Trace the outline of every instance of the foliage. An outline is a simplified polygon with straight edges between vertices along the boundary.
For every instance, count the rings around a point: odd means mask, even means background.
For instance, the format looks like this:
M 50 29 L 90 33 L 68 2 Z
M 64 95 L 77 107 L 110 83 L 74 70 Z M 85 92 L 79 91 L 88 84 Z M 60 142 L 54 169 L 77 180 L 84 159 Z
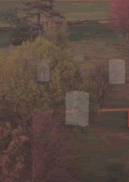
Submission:
M 81 75 L 79 68 L 72 60 L 71 51 L 66 49 L 62 52 L 60 48 L 55 46 L 48 46 L 48 49 L 45 45 L 49 42 L 46 39 L 38 37 L 35 42 L 31 45 L 31 51 L 34 57 L 40 59 L 45 58 L 49 59 L 50 71 L 50 75 L 51 81 L 50 79 L 49 83 L 45 83 L 47 93 L 49 93 L 50 97 L 50 102 L 51 100 L 49 107 L 53 110 L 57 111 L 62 108 L 64 108 L 65 102 L 65 93 L 69 91 L 82 90 L 83 92 L 87 87 L 87 83 L 88 77 L 86 78 L 82 78 Z M 98 109 L 97 102 L 95 98 L 91 92 L 91 96 L 90 98 L 92 102 L 90 102 L 91 104 L 91 108 L 90 110 L 92 114 L 94 110 Z M 80 86 L 80 85 L 83 81 L 85 84 L 81 90 Z M 49 43 L 48 45 L 54 45 L 53 43 Z M 93 88 L 91 88 L 90 93 L 92 89 Z M 40 47 L 39 45 L 40 42 Z
M 67 49 L 62 52 L 60 47 L 58 47 L 53 43 L 42 37 L 38 37 L 33 43 L 28 41 L 25 44 L 25 42 L 11 53 L 6 62 L 6 66 L 2 68 L 2 72 L 6 73 L 7 72 L 11 74 L 13 69 L 13 76 L 17 75 L 10 84 L 11 77 L 9 75 L 8 81 L 12 88 L 15 86 L 16 89 L 11 89 L 14 91 L 6 91 L 9 99 L 10 94 L 15 95 L 16 99 L 19 98 L 19 101 L 17 105 L 24 100 L 26 103 L 26 108 L 30 106 L 32 102 L 31 97 L 34 101 L 34 96 L 30 97 L 30 104 L 29 106 L 27 94 L 29 93 L 29 87 L 34 86 L 30 93 L 35 92 L 35 96 L 37 93 L 37 101 L 40 97 L 40 93 L 39 89 L 44 90 L 45 94 L 49 95 L 50 102 L 48 102 L 49 108 L 56 111 L 64 107 L 65 101 L 65 93 L 69 91 L 73 91 L 77 90 L 84 91 L 88 91 L 92 96 L 90 97 L 92 101 L 91 103 L 93 110 L 96 110 L 97 101 L 91 92 L 92 88 L 90 85 L 88 89 L 87 82 L 91 83 L 89 82 L 87 75 L 85 78 L 81 77 L 81 74 L 78 66 L 73 62 L 73 58 L 71 55 L 71 51 Z M 50 67 L 50 82 L 46 83 L 37 84 L 37 67 L 34 67 L 43 59 L 48 59 Z M 21 91 L 18 95 L 18 90 L 22 88 L 22 83 L 24 86 L 22 90 L 23 94 L 21 98 L 20 97 Z M 27 51 L 28 57 L 30 53 L 30 58 L 25 58 Z M 33 107 L 37 104 L 35 100 Z M 23 81 L 18 82 L 19 79 Z M 34 63 L 36 59 L 37 63 Z M 26 81 L 26 75 L 28 79 Z M 31 64 L 31 69 L 29 68 Z M 89 110 L 92 112 L 92 109 Z M 40 102 L 41 104 L 41 99 Z
M 33 168 L 32 177 L 32 182 L 36 177 L 40 169 L 42 169 L 41 174 L 43 174 L 43 179 L 51 178 L 52 175 L 55 174 L 54 169 L 55 169 L 57 175 L 60 168 L 66 171 L 70 170 L 66 166 L 68 160 L 75 154 L 74 159 L 76 158 L 76 151 L 74 151 L 70 148 L 66 154 L 65 149 L 62 154 L 62 145 L 65 140 L 66 134 L 63 139 L 60 139 L 57 134 L 62 132 L 62 128 L 59 122 L 55 121 L 55 122 L 49 118 L 44 118 L 42 127 L 42 122 L 35 123 L 35 121 L 41 121 L 41 118 L 34 119 L 38 114 L 39 110 L 41 113 L 50 109 L 57 111 L 65 106 L 65 96 L 66 92 L 71 91 L 79 90 L 88 91 L 87 83 L 89 82 L 88 77 L 83 79 L 82 78 L 79 67 L 73 62 L 70 49 L 66 49 L 65 48 L 63 52 L 60 47 L 49 41 L 43 37 L 39 35 L 34 42 L 27 41 L 22 43 L 20 46 L 14 48 L 7 57 L 1 56 L 0 63 L 0 68 L 1 74 L 3 78 L 0 84 L 0 95 L 3 102 L 7 101 L 8 102 L 13 103 L 15 113 L 19 119 L 17 120 L 18 124 L 22 128 L 23 134 L 29 139 L 26 141 L 30 146 L 31 155 L 33 159 L 33 163 L 31 164 Z M 49 82 L 37 82 L 37 65 L 44 59 L 49 59 L 50 73 L 50 78 Z M 26 147 L 24 143 L 20 151 L 18 148 L 17 152 L 24 150 L 24 152 Z M 98 103 L 94 98 L 91 105 L 95 106 L 94 102 Z M 40 142 L 39 137 L 43 132 L 43 138 Z M 54 163 L 50 164 L 50 156 L 53 162 Z M 42 167 L 40 168 L 40 162 L 42 163 Z M 36 133 L 36 126 L 38 131 Z M 42 113 L 42 119 L 44 115 Z M 25 157 L 23 154 L 23 158 Z
M 33 40 L 39 35 L 39 31 L 42 31 L 40 32 L 44 33 L 43 29 L 44 25 L 44 23 L 41 23 L 40 20 L 42 14 L 46 17 L 48 18 L 48 13 L 49 15 L 49 19 L 46 20 L 54 20 L 54 17 L 59 17 L 63 19 L 65 19 L 66 18 L 52 8 L 54 7 L 53 2 L 54 1 L 49 1 L 47 2 L 51 5 L 45 4 L 43 4 L 43 0 L 41 2 L 41 0 L 39 1 L 35 1 L 24 3 L 22 3 L 26 6 L 29 6 L 29 8 L 25 9 L 18 8 L 16 5 L 15 8 L 11 8 L 3 10 L 0 12 L 2 21 L 3 20 L 6 20 L 13 28 L 11 37 L 11 41 L 13 45 L 20 45 L 22 42 L 28 40 L 26 39 Z M 27 11 L 26 15 L 21 17 L 20 17 L 19 13 L 26 11 L 25 12 Z M 32 18 L 33 20 L 34 16 L 37 16 L 37 22 L 33 23 L 32 22 Z M 35 13 L 33 13 L 36 8 L 37 12 Z M 58 26 L 58 28 L 61 27 L 63 26 Z M 61 19 L 61 23 L 63 22 Z
M 20 45 L 23 41 L 27 41 L 28 40 L 33 41 L 39 34 L 38 30 L 33 27 L 34 26 L 27 25 L 26 26 L 17 28 L 14 28 L 14 30 L 11 35 L 11 39 L 12 45 L 16 46 Z M 43 33 L 43 29 L 39 30 Z
M 34 25 L 27 25 L 23 27 L 15 28 L 12 34 L 11 33 L 12 40 L 12 45 L 19 45 L 24 41 L 28 41 L 26 40 L 33 41 L 40 35 L 47 39 L 48 40 L 54 42 L 58 47 L 59 45 L 62 51 L 66 48 L 68 48 L 69 43 L 68 36 L 70 34 L 65 31 L 68 29 L 66 21 L 62 22 L 61 24 L 57 26 L 56 23 L 49 21 L 45 23 L 44 24 L 43 28 L 41 25 L 40 29 L 35 27 Z
M 129 15 L 129 10 L 128 12 L 129 5 L 129 1 L 127 0 L 114 0 L 112 1 L 111 1 L 109 6 L 108 15 L 111 18 L 108 18 L 110 23 L 109 22 L 109 27 L 113 30 L 117 30 L 117 31 L 122 29 L 123 30 L 125 31 L 127 35 L 126 44 L 128 43 L 129 29 L 129 21 L 128 23 Z
M 43 28 L 44 26 L 44 32 L 43 36 L 48 40 L 53 42 L 57 45 L 55 46 L 59 46 L 60 47 L 62 51 L 66 48 L 68 48 L 68 46 L 70 43 L 69 39 L 68 38 L 69 35 L 67 21 L 65 20 L 57 23 L 56 21 L 52 21 L 48 20 L 50 21 L 45 22 Z
M 97 102 L 99 105 L 99 107 L 103 107 L 104 105 L 104 100 L 107 95 L 111 93 L 110 92 L 115 86 L 113 84 L 109 84 L 109 73 L 104 64 L 97 64 L 97 65 L 94 70 L 91 71 L 93 72 L 90 72 L 91 83 L 94 85 L 95 85 L 95 89 L 93 89 L 93 93 L 97 96 Z
M 54 0 L 47 0 L 47 2 L 46 4 L 46 0 L 36 0 L 38 1 L 33 1 L 25 3 L 24 1 L 23 3 L 26 7 L 27 8 L 23 9 L 23 13 L 24 11 L 26 15 L 25 17 L 30 21 L 36 16 L 37 16 L 37 19 L 35 23 L 33 23 L 33 27 L 35 27 L 37 31 L 38 34 L 40 32 L 38 31 L 44 30 L 44 26 L 46 26 L 46 23 L 49 24 L 49 21 L 54 21 L 59 18 L 61 22 L 62 23 L 65 18 L 65 17 L 60 14 L 60 13 L 55 10 L 54 9 L 55 5 L 53 4 L 54 2 Z M 42 14 L 47 20 L 47 22 L 45 23 L 41 22 L 41 18 Z M 45 31 L 47 35 L 51 36 L 48 31 Z M 63 27 L 61 26 L 60 26 L 61 28 Z M 59 29 L 59 26 L 58 27 Z
M 14 103 L 14 108 L 17 115 L 21 122 L 21 124 L 24 128 L 24 132 L 29 136 L 31 142 L 32 136 L 32 125 L 32 119 L 35 112 L 40 108 L 41 111 L 46 110 L 45 107 L 48 109 L 49 98 L 47 92 L 45 94 L 45 90 L 43 86 L 44 85 L 38 85 L 36 81 L 35 83 L 33 72 L 34 66 L 30 67 L 29 65 L 29 61 L 25 59 L 23 55 L 26 53 L 21 51 L 23 51 L 23 49 L 18 48 L 13 50 L 7 57 L 5 62 L 5 60 L 1 60 L 1 74 L 3 77 L 2 83 L 1 81 L 0 86 L 0 95 L 3 99 L 3 101 L 8 101 Z M 26 52 L 27 50 L 27 44 L 26 46 Z
M 7 21 L 7 23 L 9 23 L 13 29 L 11 31 L 11 41 L 12 45 L 20 45 L 23 41 L 27 41 L 26 40 L 31 38 L 33 39 L 38 35 L 38 31 L 37 30 L 40 30 L 38 29 L 36 30 L 30 21 L 25 16 L 21 16 L 19 15 L 22 11 L 20 7 L 19 9 L 16 5 L 15 8 L 10 8 L 3 10 L 0 12 L 1 16 L 1 18 L 3 21 Z M 41 28 L 39 29 L 41 30 Z
M 15 28 L 11 36 L 11 41 L 12 45 L 20 45 L 23 41 L 24 40 L 28 40 L 26 39 L 30 36 L 29 31 L 29 27 L 27 28 L 28 27 L 23 28 L 25 27 L 21 27 L 19 28 Z
M 28 23 L 29 25 L 29 20 L 28 22 L 27 17 L 23 17 L 25 16 L 21 17 L 17 14 L 20 12 L 21 12 L 21 8 L 19 8 L 16 6 L 13 8 L 7 8 L 3 10 L 0 12 L 2 22 L 3 21 L 5 21 L 11 25 L 11 27 L 16 27 L 16 28 L 27 25 Z
M 4 182 L 10 181 L 8 182 L 14 182 L 15 179 L 19 178 L 19 174 L 24 165 L 24 158 L 19 151 L 22 147 L 24 142 L 28 140 L 28 138 L 24 135 L 21 127 L 19 126 L 15 129 L 13 131 L 9 122 L 5 122 L 3 127 L 0 127 L 0 144 L 3 139 L 8 137 L 8 136 L 11 132 L 11 141 L 6 149 L 0 152 L 0 166 L 1 170 L 0 175 L 0 180 Z
M 49 59 L 50 71 L 50 76 L 51 80 L 47 83 L 44 83 L 46 88 L 46 92 L 49 93 L 50 99 L 50 108 L 54 109 L 55 108 L 57 110 L 63 106 L 64 108 L 65 97 L 65 93 L 70 90 L 74 90 L 76 89 L 78 84 L 77 85 L 74 83 L 79 83 L 81 78 L 80 76 L 79 69 L 72 60 L 72 56 L 71 55 L 70 50 L 65 50 L 62 52 L 60 48 L 60 47 L 55 46 L 54 43 L 50 42 L 47 40 L 43 38 L 38 37 L 35 41 L 34 43 L 26 43 L 27 46 L 24 46 L 29 50 L 31 51 L 33 59 L 41 60 L 45 58 Z M 36 75 L 37 70 L 35 66 L 34 65 L 35 73 L 33 72 L 36 77 Z M 25 47 L 24 51 L 26 49 Z
M 89 72 L 85 73 L 83 73 L 82 76 L 82 82 L 83 80 L 82 85 L 81 83 L 79 89 L 80 91 L 84 91 L 88 93 L 89 93 L 89 114 L 91 118 L 95 115 L 98 114 L 99 114 L 98 111 L 99 109 L 98 96 L 96 93 L 96 85 L 93 81 L 92 83 Z
M 34 16 L 37 16 L 37 20 L 36 23 L 39 27 L 39 24 L 41 24 L 41 17 L 42 13 L 47 19 L 54 19 L 54 17 L 57 17 L 61 19 L 61 18 L 64 19 L 66 18 L 60 14 L 60 13 L 55 10 L 54 9 L 55 5 L 54 4 L 54 0 L 36 0 L 38 1 L 24 2 L 22 3 L 28 8 L 24 9 L 23 9 L 26 13 L 27 11 L 26 16 L 30 18 L 34 18 Z M 33 11 L 36 10 L 36 12 Z

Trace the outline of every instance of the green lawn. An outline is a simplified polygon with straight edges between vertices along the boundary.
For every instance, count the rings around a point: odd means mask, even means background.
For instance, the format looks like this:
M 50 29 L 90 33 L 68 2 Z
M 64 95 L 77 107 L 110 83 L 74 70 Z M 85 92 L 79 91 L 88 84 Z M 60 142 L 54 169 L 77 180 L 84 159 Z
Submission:
M 124 132 L 128 134 L 129 134 L 128 132 L 129 128 L 128 130 L 127 115 L 126 116 L 127 112 L 128 111 L 118 111 L 120 112 L 115 111 L 113 112 L 103 112 L 98 116 L 97 116 L 96 120 L 96 124 L 93 125 L 96 127 L 102 128 L 111 132 L 122 132 L 120 133 Z
M 69 134 L 70 141 L 72 141 L 74 150 L 78 151 L 79 149 L 80 151 L 76 157 L 77 158 L 75 161 L 75 156 L 71 156 L 71 160 L 75 162 L 68 165 L 72 167 L 75 169 L 75 174 L 80 177 L 80 181 L 84 181 L 89 180 L 90 182 L 95 181 L 105 181 L 107 173 L 105 170 L 107 165 L 111 165 L 117 163 L 123 163 L 125 166 L 125 171 L 129 170 L 129 167 L 127 161 L 129 160 L 128 153 L 128 140 L 124 140 L 120 138 L 111 136 L 106 134 L 103 134 L 96 132 L 91 131 L 87 134 L 80 134 L 76 136 L 73 133 Z M 125 117 L 125 112 L 110 112 L 105 113 L 101 113 L 101 115 L 97 117 L 96 122 L 96 124 L 91 125 L 98 128 L 103 129 L 107 131 L 117 133 L 126 133 L 128 136 L 127 119 L 123 118 Z M 54 118 L 59 121 L 63 121 L 63 117 L 61 114 Z M 64 135 L 66 135 L 65 132 Z

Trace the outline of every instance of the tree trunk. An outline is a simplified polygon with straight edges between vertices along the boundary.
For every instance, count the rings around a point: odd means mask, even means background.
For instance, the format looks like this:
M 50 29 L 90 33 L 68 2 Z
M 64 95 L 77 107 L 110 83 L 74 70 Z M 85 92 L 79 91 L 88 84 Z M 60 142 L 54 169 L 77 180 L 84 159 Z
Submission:
M 37 16 L 37 23 L 39 29 L 40 27 L 40 22 L 41 16 L 40 9 L 37 10 L 39 14 Z
M 129 34 L 129 32 L 127 32 L 126 35 L 126 44 L 128 44 Z
M 40 9 L 38 9 L 38 14 L 39 12 L 37 19 L 37 24 L 40 25 L 40 20 L 41 14 L 40 13 Z

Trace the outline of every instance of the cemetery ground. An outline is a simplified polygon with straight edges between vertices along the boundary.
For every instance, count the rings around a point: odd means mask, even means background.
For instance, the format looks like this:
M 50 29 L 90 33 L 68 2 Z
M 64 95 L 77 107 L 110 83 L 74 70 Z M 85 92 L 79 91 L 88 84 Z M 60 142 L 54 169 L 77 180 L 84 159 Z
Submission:
M 117 112 L 103 112 L 96 118 L 94 118 L 96 122 L 86 128 L 86 133 L 76 132 L 66 133 L 65 130 L 58 134 L 58 138 L 64 137 L 68 138 L 62 143 L 62 148 L 68 149 L 72 149 L 77 152 L 76 156 L 71 154 L 71 157 L 67 164 L 74 172 L 72 173 L 79 178 L 78 182 L 82 182 L 87 181 L 94 182 L 107 181 L 108 177 L 107 178 L 106 166 L 111 165 L 116 163 L 120 163 L 124 164 L 125 168 L 124 169 L 126 181 L 129 181 L 129 167 L 128 163 L 129 159 L 128 150 L 129 150 L 128 143 L 129 137 L 127 123 L 127 118 L 125 118 L 125 111 Z M 128 79 L 129 70 L 128 57 L 128 49 L 123 44 L 120 50 L 119 47 L 119 40 L 118 36 L 106 29 L 105 24 L 93 24 L 91 25 L 73 25 L 70 27 L 71 35 L 71 45 L 74 49 L 73 54 L 76 58 L 74 59 L 79 66 L 82 71 L 92 70 L 96 64 L 100 63 L 104 63 L 106 68 L 108 69 L 108 63 L 109 59 L 114 59 L 116 58 L 125 60 L 126 68 L 126 84 L 116 85 L 114 90 L 111 93 L 105 100 L 105 104 L 104 108 L 129 108 L 128 102 L 129 98 L 128 93 L 128 86 L 129 88 Z M 16 115 L 11 111 L 5 111 L 9 113 L 0 113 L 7 117 L 2 118 L 3 121 L 11 120 L 13 122 L 17 120 Z M 29 178 L 29 167 L 21 175 L 19 182 L 25 182 L 26 179 Z M 53 118 L 56 122 L 64 121 L 64 113 L 61 113 Z M 7 46 L 1 50 L 1 53 L 8 50 Z M 123 37 L 124 42 L 126 37 Z M 81 31 L 83 26 L 83 32 Z M 50 117 L 48 115 L 48 120 Z

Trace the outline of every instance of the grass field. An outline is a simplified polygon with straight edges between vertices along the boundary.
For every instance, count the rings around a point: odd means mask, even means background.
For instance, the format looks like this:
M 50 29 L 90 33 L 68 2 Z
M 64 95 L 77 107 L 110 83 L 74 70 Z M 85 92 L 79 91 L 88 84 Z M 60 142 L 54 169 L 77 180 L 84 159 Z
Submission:
M 72 141 L 72 145 L 69 145 L 69 150 L 71 147 L 74 151 L 78 151 L 78 155 L 77 153 L 76 158 L 75 160 L 75 156 L 71 156 L 71 162 L 68 163 L 70 167 L 72 167 L 75 171 L 75 175 L 79 176 L 80 182 L 87 181 L 91 182 L 95 181 L 99 182 L 100 181 L 104 181 L 109 180 L 106 175 L 108 174 L 106 171 L 106 167 L 107 165 L 111 165 L 117 163 L 123 163 L 125 166 L 124 170 L 127 176 L 126 177 L 127 182 L 129 177 L 128 172 L 129 168 L 128 163 L 129 158 L 128 155 L 128 147 L 129 133 L 128 135 L 127 121 L 128 120 L 124 119 L 125 112 L 108 112 L 106 113 L 101 113 L 101 115 L 96 118 L 96 124 L 91 125 L 92 127 L 97 128 L 98 128 L 104 132 L 93 131 L 95 130 L 88 130 L 90 131 L 86 134 L 78 134 L 76 137 L 74 133 L 68 134 L 70 140 L 68 141 Z M 61 114 L 57 116 L 56 115 L 55 120 L 59 122 L 64 120 L 63 115 Z M 120 137 L 120 133 L 125 133 L 128 137 L 128 139 L 125 140 Z M 115 133 L 113 134 L 117 133 L 119 135 L 114 137 L 111 135 L 106 133 L 105 131 Z M 60 134 L 62 135 L 66 135 L 65 132 Z M 66 143 L 64 143 L 64 146 L 68 144 L 66 140 Z

